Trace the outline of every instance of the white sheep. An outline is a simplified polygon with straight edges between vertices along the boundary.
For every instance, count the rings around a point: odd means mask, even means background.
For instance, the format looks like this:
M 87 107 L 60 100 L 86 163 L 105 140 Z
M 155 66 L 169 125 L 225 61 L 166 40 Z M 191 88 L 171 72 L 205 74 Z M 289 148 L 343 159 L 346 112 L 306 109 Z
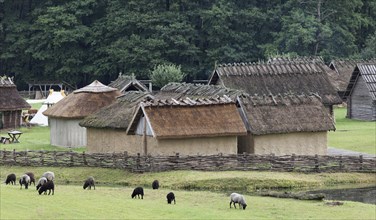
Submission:
M 50 171 L 45 172 L 42 176 L 43 177 L 44 177 L 49 181 L 53 181 L 55 177 L 54 173 Z
M 234 204 L 239 203 L 240 208 L 241 207 L 243 207 L 243 209 L 246 209 L 247 204 L 246 203 L 244 196 L 240 194 L 236 193 L 232 193 L 230 196 L 230 207 L 231 209 L 231 204 L 233 203 L 236 210 L 236 205 Z

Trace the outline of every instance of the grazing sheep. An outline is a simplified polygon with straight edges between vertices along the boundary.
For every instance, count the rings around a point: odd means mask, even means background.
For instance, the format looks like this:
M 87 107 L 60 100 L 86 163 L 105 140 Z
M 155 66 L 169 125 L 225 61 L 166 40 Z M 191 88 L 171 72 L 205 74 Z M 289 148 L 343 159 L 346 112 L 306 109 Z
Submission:
M 138 196 L 136 197 L 140 198 L 139 196 L 141 195 L 141 199 L 143 199 L 144 193 L 144 191 L 142 187 L 136 187 L 133 192 L 131 196 L 132 198 L 136 198 L 134 197 Z
M 175 205 L 176 203 L 175 196 L 173 192 L 169 192 L 171 193 L 168 193 L 166 197 L 167 199 L 167 203 L 170 204 L 171 204 L 171 203 L 173 200 Z
M 28 185 L 30 184 L 30 178 L 27 174 L 23 174 L 25 175 L 22 175 L 19 181 L 20 186 L 21 188 L 19 189 L 22 189 L 22 185 L 25 185 L 25 189 L 28 189 Z
M 230 196 L 230 207 L 231 209 L 231 204 L 233 203 L 236 210 L 236 205 L 234 204 L 239 203 L 239 208 L 242 207 L 244 208 L 242 209 L 246 209 L 247 204 L 246 203 L 244 196 L 240 194 L 236 193 L 232 193 Z
M 5 182 L 6 184 L 7 185 L 11 183 L 13 185 L 17 184 L 16 183 L 16 176 L 13 172 L 11 175 L 10 173 L 7 177 Z
M 40 196 L 44 191 L 44 194 L 47 194 L 47 190 L 49 191 L 48 195 L 50 195 L 52 189 L 52 195 L 54 195 L 54 182 L 52 181 L 48 181 L 42 185 L 39 189 L 38 192 Z
M 26 172 L 25 174 L 29 176 L 30 178 L 30 186 L 32 182 L 33 184 L 34 182 L 34 187 L 35 185 L 35 177 L 33 173 L 31 172 Z
M 91 189 L 92 185 L 93 186 L 95 191 L 95 181 L 93 177 L 88 177 L 85 181 L 83 187 L 83 189 L 87 189 L 85 188 L 89 187 L 88 189 L 92 190 Z
M 158 189 L 159 187 L 159 181 L 158 180 L 154 180 L 152 183 L 152 188 L 154 189 Z
M 53 172 L 49 171 L 46 172 L 41 176 L 44 177 L 49 181 L 53 181 L 55 178 L 55 176 Z
M 38 183 L 36 187 L 36 190 L 38 190 L 42 185 L 48 181 L 46 177 L 41 177 L 38 181 Z

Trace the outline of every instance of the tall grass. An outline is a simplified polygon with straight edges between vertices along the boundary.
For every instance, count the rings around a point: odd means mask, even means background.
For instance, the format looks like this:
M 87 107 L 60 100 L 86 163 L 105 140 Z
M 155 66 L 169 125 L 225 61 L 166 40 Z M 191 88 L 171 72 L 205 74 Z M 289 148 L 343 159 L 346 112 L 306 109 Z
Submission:
M 372 154 L 376 154 L 376 122 L 370 122 L 362 121 L 351 119 L 346 118 L 346 108 L 335 108 L 334 111 L 336 119 L 336 132 L 330 131 L 328 137 L 328 142 L 329 146 L 341 149 L 345 149 L 355 151 Z

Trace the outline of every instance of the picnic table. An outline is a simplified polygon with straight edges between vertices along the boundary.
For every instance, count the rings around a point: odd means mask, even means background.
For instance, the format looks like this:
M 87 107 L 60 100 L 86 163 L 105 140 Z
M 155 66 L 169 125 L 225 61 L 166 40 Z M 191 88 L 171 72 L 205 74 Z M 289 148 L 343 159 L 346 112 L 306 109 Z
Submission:
M 23 132 L 15 130 L 13 131 L 9 131 L 8 134 L 10 138 L 10 143 L 19 143 L 19 139 L 22 133 Z

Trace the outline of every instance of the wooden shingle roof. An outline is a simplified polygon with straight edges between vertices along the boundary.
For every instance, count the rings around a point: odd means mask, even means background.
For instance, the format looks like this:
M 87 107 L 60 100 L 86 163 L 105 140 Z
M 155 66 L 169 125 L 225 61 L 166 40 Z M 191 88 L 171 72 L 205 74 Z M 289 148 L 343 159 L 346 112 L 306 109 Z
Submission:
M 331 105 L 335 104 L 339 104 L 342 102 L 335 89 L 330 81 L 327 73 L 320 62 L 309 62 L 305 60 L 292 61 L 284 60 L 279 62 L 259 63 L 241 63 L 225 64 L 217 66 L 209 80 L 209 84 L 221 85 L 228 88 L 235 89 L 239 89 L 244 91 L 250 95 L 261 95 L 265 94 L 270 95 L 274 95 L 288 93 L 298 94 L 303 93 L 307 94 L 316 93 L 322 98 L 323 103 Z
M 346 90 L 345 96 L 347 96 L 351 95 L 352 91 L 354 88 L 359 77 L 362 77 L 366 84 L 366 86 L 373 101 L 376 101 L 376 63 L 374 64 L 362 63 L 364 64 L 357 64 L 353 71 L 350 81 L 350 82 Z
M 13 79 L 9 77 L 4 76 L 0 76 L 0 111 L 6 111 L 17 110 L 28 109 L 32 107 L 20 96 L 20 95 L 17 90 L 16 86 L 13 82 Z
M 108 86 L 115 88 L 116 88 L 121 92 L 123 93 L 127 91 L 132 91 L 130 90 L 136 91 L 147 92 L 148 90 L 149 89 L 134 77 L 136 76 L 131 76 L 119 74 L 118 78 L 114 81 L 111 82 Z

